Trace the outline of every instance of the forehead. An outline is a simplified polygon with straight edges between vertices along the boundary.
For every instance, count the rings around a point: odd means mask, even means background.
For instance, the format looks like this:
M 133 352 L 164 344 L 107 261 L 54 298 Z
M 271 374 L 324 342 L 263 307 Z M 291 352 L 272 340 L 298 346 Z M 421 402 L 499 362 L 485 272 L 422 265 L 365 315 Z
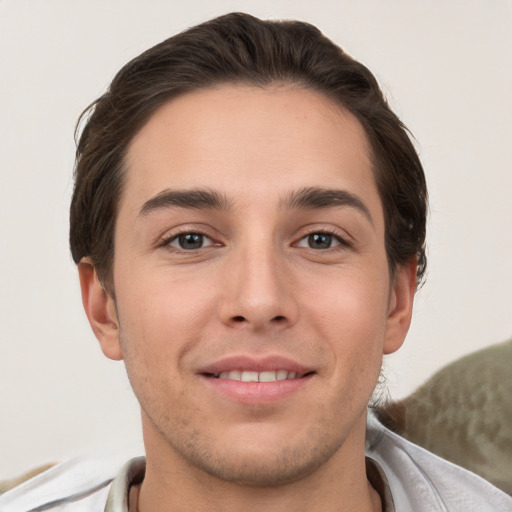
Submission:
M 316 91 L 288 87 L 259 88 L 247 86 L 223 86 L 217 88 L 200 90 L 175 98 L 158 109 L 131 142 L 126 155 L 126 181 L 121 207 L 128 202 L 134 208 L 166 188 L 181 189 L 196 187 L 217 189 L 236 200 L 245 192 L 250 192 L 253 198 L 285 195 L 290 188 L 298 189 L 306 187 L 342 188 L 357 193 L 376 193 L 370 147 L 364 129 L 356 118 L 342 107 Z

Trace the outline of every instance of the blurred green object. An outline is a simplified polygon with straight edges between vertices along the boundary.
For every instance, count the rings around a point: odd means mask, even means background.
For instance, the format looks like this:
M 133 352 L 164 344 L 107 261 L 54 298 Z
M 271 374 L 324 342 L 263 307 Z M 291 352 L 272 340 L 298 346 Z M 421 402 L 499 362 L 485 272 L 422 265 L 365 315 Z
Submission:
M 468 355 L 444 367 L 407 398 L 377 408 L 377 415 L 384 424 L 407 439 L 446 459 L 479 475 L 512 496 L 512 339 Z

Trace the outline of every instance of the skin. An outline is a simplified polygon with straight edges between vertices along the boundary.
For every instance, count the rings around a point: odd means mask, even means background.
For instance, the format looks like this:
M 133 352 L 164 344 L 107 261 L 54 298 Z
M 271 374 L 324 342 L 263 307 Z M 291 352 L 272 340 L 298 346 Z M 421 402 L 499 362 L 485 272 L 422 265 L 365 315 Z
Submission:
M 384 217 L 375 182 L 370 148 L 363 127 L 350 113 L 316 92 L 290 87 L 261 88 L 226 86 L 184 94 L 161 107 L 131 142 L 126 159 L 126 181 L 117 218 L 113 275 L 115 301 L 102 289 L 91 262 L 84 258 L 79 268 L 85 310 L 106 357 L 124 360 L 133 389 L 140 403 L 148 468 L 139 495 L 139 511 L 224 511 L 381 510 L 380 498 L 366 478 L 364 455 L 366 409 L 380 371 L 383 354 L 393 352 L 401 346 L 409 326 L 415 287 L 415 261 L 398 269 L 391 281 L 384 243 Z M 244 356 L 251 360 L 279 356 L 305 367 L 309 373 L 293 391 L 269 398 L 261 384 L 252 384 L 250 397 L 218 390 L 219 381 L 204 375 L 204 367 L 233 356 Z M 188 208 L 157 199 L 167 192 L 206 189 L 224 199 L 221 206 Z M 353 199 L 319 207 L 288 199 L 307 188 L 339 191 Z M 199 248 L 183 248 L 177 235 L 199 232 Z M 313 234 L 320 235 L 320 247 L 311 241 Z

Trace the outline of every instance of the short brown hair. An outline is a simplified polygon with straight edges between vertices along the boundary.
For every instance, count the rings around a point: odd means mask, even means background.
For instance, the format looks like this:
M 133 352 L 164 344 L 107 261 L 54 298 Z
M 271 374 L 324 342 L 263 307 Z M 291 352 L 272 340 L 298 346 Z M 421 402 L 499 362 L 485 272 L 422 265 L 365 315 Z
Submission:
M 74 191 L 70 211 L 70 247 L 75 263 L 87 256 L 91 258 L 102 282 L 108 291 L 113 293 L 112 272 L 114 249 L 115 222 L 123 185 L 123 162 L 128 145 L 156 109 L 172 98 L 190 91 L 226 83 L 247 84 L 262 87 L 276 83 L 287 83 L 318 91 L 349 110 L 364 127 L 372 148 L 376 182 L 384 210 L 386 251 L 391 271 L 417 257 L 418 284 L 424 275 L 426 264 L 425 249 L 427 194 L 424 172 L 406 128 L 389 107 L 372 73 L 328 39 L 313 25 L 296 21 L 264 21 L 243 13 L 231 13 L 191 28 L 160 43 L 129 62 L 116 75 L 107 92 L 88 107 L 81 116 L 84 126 L 77 144 Z

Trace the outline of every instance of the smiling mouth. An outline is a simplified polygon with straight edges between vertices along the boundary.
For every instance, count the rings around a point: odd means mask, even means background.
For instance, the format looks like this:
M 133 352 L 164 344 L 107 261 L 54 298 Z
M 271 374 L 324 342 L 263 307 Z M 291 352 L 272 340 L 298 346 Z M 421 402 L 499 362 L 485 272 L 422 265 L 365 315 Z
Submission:
M 216 374 L 206 374 L 206 376 L 222 380 L 231 380 L 243 382 L 260 382 L 258 383 L 272 382 L 299 379 L 308 376 L 314 372 L 309 372 L 302 374 L 300 374 L 294 371 L 280 370 L 261 371 L 261 372 L 249 370 L 233 370 L 231 371 L 226 371 Z
M 200 374 L 209 387 L 225 397 L 242 405 L 258 405 L 273 404 L 293 396 L 309 384 L 317 372 L 285 357 L 271 356 L 264 358 L 258 358 L 242 356 L 231 356 L 223 359 L 203 368 Z

